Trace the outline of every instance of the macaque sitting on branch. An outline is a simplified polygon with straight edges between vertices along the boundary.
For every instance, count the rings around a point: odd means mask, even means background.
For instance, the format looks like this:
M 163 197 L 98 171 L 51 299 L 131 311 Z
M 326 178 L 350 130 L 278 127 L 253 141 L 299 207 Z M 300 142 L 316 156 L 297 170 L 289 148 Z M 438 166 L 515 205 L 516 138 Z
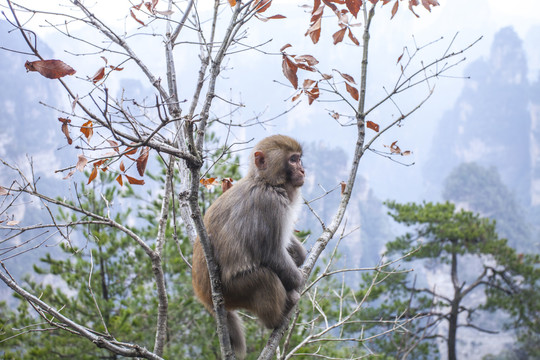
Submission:
M 246 347 L 242 322 L 234 309 L 245 309 L 255 314 L 267 328 L 278 328 L 285 320 L 287 314 L 300 298 L 299 292 L 304 284 L 304 275 L 298 267 L 305 261 L 306 251 L 294 234 L 294 226 L 301 201 L 300 188 L 303 184 L 305 175 L 301 159 L 303 149 L 295 139 L 281 135 L 274 135 L 264 139 L 255 146 L 251 156 L 248 174 L 235 185 L 220 196 L 210 207 L 205 215 L 204 220 L 216 261 L 219 266 L 231 343 L 236 356 L 241 359 L 245 357 Z M 194 244 L 193 255 L 192 280 L 195 293 L 210 313 L 214 314 L 208 270 L 201 243 L 198 238 Z

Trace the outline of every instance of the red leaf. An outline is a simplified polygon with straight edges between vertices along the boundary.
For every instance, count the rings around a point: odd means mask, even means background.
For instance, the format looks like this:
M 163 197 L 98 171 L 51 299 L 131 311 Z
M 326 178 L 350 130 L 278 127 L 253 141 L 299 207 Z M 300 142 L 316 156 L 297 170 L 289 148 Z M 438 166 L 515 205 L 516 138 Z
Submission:
M 339 30 L 335 33 L 333 35 L 333 40 L 334 38 L 333 44 L 335 45 L 338 43 L 343 41 L 344 36 L 347 29 L 347 27 L 343 27 L 343 28 Z
M 91 183 L 97 176 L 98 172 L 97 170 L 97 166 L 94 166 L 94 167 L 89 177 L 89 179 L 87 185 Z
M 122 176 L 121 174 L 117 176 L 116 181 L 121 185 L 119 186 L 123 186 L 123 181 Z
M 140 20 L 136 17 L 131 9 L 130 8 L 131 17 L 134 19 L 143 26 L 145 26 L 145 23 Z
M 359 94 L 358 90 L 354 87 L 350 85 L 347 82 L 345 83 L 347 92 L 354 98 L 354 100 L 358 101 L 359 99 Z
M 137 166 L 137 169 L 140 176 L 144 176 L 144 174 L 146 167 L 148 159 L 149 153 L 149 149 L 148 147 L 144 147 L 141 151 L 140 155 L 136 162 Z
M 68 144 L 72 145 L 72 139 L 70 138 L 68 124 L 69 122 L 70 124 L 71 120 L 64 118 L 58 118 L 59 121 L 62 122 L 61 130 L 64 134 L 66 137 Z
M 90 80 L 94 81 L 93 82 L 95 85 L 98 81 L 102 80 L 105 75 L 105 67 L 101 67 L 96 73 L 92 78 L 91 76 Z
M 379 125 L 371 121 L 367 121 L 367 122 L 366 126 L 371 129 L 375 131 L 375 132 L 379 132 Z
M 391 20 L 394 17 L 397 12 L 399 5 L 399 1 L 395 1 L 395 3 L 392 9 L 392 13 Z
M 83 172 L 84 168 L 86 165 L 88 161 L 86 157 L 84 155 L 80 154 L 78 156 L 78 161 L 76 165 L 76 170 Z
M 128 180 L 128 183 L 132 185 L 144 185 L 145 183 L 146 182 L 142 179 L 139 180 L 139 179 L 134 178 L 127 175 L 125 175 Z
M 285 55 L 283 55 L 282 69 L 285 76 L 291 83 L 296 90 L 298 86 L 297 68 L 298 69 L 297 65 Z
M 26 60 L 25 67 L 28 71 L 36 71 L 45 77 L 51 79 L 55 79 L 63 77 L 67 75 L 72 75 L 76 73 L 76 71 L 68 65 L 63 62 L 59 60 L 39 60 L 31 62 L 27 61 Z
M 355 45 L 360 46 L 360 44 L 358 40 L 353 34 L 350 28 L 349 29 L 348 35 L 351 40 Z
M 362 5 L 362 0 L 346 0 L 346 5 L 349 10 L 354 17 L 357 18 L 357 15 Z
M 83 124 L 83 125 L 80 130 L 86 137 L 88 142 L 90 140 L 93 134 L 93 124 L 91 120 L 90 120 Z

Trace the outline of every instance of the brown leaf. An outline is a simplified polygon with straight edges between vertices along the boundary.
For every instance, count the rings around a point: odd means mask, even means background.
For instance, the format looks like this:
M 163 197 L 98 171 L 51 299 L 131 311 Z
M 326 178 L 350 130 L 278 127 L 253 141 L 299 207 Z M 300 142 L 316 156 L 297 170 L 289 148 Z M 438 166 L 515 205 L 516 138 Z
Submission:
M 7 222 L 6 225 L 8 226 L 12 226 L 16 225 L 20 223 L 20 221 L 15 220 L 11 220 Z
M 114 71 L 121 71 L 125 68 L 122 68 L 115 66 L 110 65 L 109 68 Z
M 302 89 L 298 94 L 294 95 L 291 100 L 293 102 L 295 101 L 302 95 L 303 91 Z
M 354 98 L 354 100 L 358 101 L 359 99 L 359 94 L 358 90 L 354 87 L 350 85 L 347 82 L 345 83 L 347 92 Z
M 344 193 L 346 189 L 346 185 L 348 185 L 343 181 L 340 183 L 341 187 L 341 194 L 345 194 Z
M 310 66 L 312 66 L 318 64 L 319 62 L 316 58 L 311 55 L 302 55 L 300 56 L 296 56 L 295 59 L 296 62 L 305 62 Z
M 296 90 L 298 88 L 297 65 L 285 55 L 283 55 L 282 70 L 285 76 L 291 83 Z
M 321 23 L 322 19 L 318 18 L 310 27 L 307 31 L 305 35 L 309 35 L 311 39 L 314 44 L 317 44 L 319 40 L 321 32 Z
M 137 150 L 136 148 L 127 147 L 125 151 L 125 155 L 132 155 L 136 154 Z
M 302 63 L 298 63 L 296 64 L 299 69 L 305 70 L 307 71 L 316 72 L 316 70 L 315 68 L 305 64 Z
M 313 88 L 309 91 L 305 91 L 306 95 L 307 93 L 309 105 L 311 105 L 315 99 L 316 100 L 319 97 L 320 93 L 318 85 L 318 81 Z
M 131 17 L 134 19 L 143 26 L 145 26 L 145 23 L 138 19 L 135 15 L 131 9 L 130 8 Z
M 339 113 L 338 113 L 334 111 L 333 111 L 330 113 L 333 119 L 338 120 L 340 117 Z
M 28 71 L 36 71 L 46 78 L 53 79 L 57 79 L 63 77 L 67 75 L 72 75 L 76 73 L 76 71 L 68 65 L 63 62 L 59 60 L 40 60 L 31 62 L 26 61 L 25 66 Z
M 122 172 L 125 172 L 126 168 L 125 170 L 125 166 L 122 160 L 119 167 Z
M 139 180 L 139 179 L 134 178 L 127 175 L 124 176 L 128 179 L 128 183 L 132 185 L 144 185 L 145 183 L 146 182 L 142 179 Z
M 324 80 L 328 80 L 333 78 L 333 76 L 328 74 L 323 74 L 325 73 L 321 74 L 323 79 Z
M 346 0 L 346 5 L 348 9 L 355 18 L 357 18 L 357 15 L 362 5 L 362 0 Z
M 79 100 L 79 98 L 78 93 L 72 103 L 72 112 L 76 111 L 75 110 L 75 108 Z
M 412 154 L 412 152 L 408 150 L 401 153 L 402 156 L 407 156 Z
M 83 125 L 80 130 L 85 136 L 87 139 L 87 141 L 91 141 L 90 140 L 93 135 L 93 124 L 91 120 L 90 120 L 83 124 Z
M 335 69 L 333 69 L 337 72 L 347 81 L 351 83 L 356 85 L 356 83 L 353 77 L 345 73 L 343 73 Z
M 123 181 L 122 176 L 121 174 L 117 176 L 116 181 L 121 185 L 119 186 L 123 186 Z
M 272 0 L 259 0 L 254 2 L 254 6 L 257 12 L 257 13 L 261 13 L 265 11 L 271 6 Z
M 89 177 L 89 179 L 87 185 L 91 183 L 97 176 L 98 172 L 98 170 L 97 166 L 94 166 L 94 167 Z
M 76 169 L 73 169 L 62 179 L 65 180 L 71 177 L 76 171 Z
M 0 186 L 0 196 L 4 196 L 9 194 L 9 193 L 4 187 Z
M 70 137 L 68 124 L 72 121 L 71 120 L 66 118 L 58 118 L 58 119 L 61 123 L 62 121 L 61 130 L 64 134 L 66 137 L 68 144 L 72 145 L 72 140 Z
M 415 6 L 419 5 L 419 1 L 417 0 L 409 0 L 409 9 L 418 19 L 419 15 L 414 11 L 413 6 Z M 395 5 L 394 7 L 396 7 Z
M 355 45 L 360 46 L 360 44 L 357 38 L 355 37 L 350 28 L 349 29 L 348 36 Z
M 293 46 L 289 43 L 285 44 L 287 45 L 282 46 L 282 49 L 281 47 L 280 52 L 282 52 L 286 49 L 290 47 L 291 47 Z
M 399 5 L 399 1 L 395 1 L 394 6 L 393 6 L 391 14 L 392 14 L 391 19 L 393 19 L 393 18 L 397 12 Z
M 96 73 L 93 77 L 92 77 L 89 79 L 93 81 L 94 85 L 95 84 L 104 78 L 105 74 L 105 67 L 101 67 Z
M 115 141 L 111 140 L 107 140 L 109 144 L 113 147 L 113 149 L 116 153 L 120 153 L 119 146 L 119 144 Z
M 223 193 L 230 189 L 233 185 L 233 183 L 232 185 L 233 179 L 231 178 L 224 178 L 221 183 L 222 191 Z
M 276 15 L 271 16 L 266 19 L 272 20 L 275 19 L 283 19 L 287 17 L 285 16 L 280 14 L 276 14 Z
M 140 155 L 136 162 L 137 166 L 137 169 L 140 176 L 144 176 L 144 174 L 147 164 L 149 153 L 149 149 L 148 147 L 144 147 L 141 151 Z
M 306 89 L 310 88 L 312 85 L 316 83 L 316 81 L 314 80 L 309 79 L 305 79 L 303 83 L 303 88 Z
M 76 165 L 76 170 L 83 172 L 84 168 L 86 165 L 88 161 L 88 160 L 84 155 L 80 154 L 78 156 L 78 161 Z
M 371 121 L 367 121 L 366 126 L 371 129 L 375 131 L 375 132 L 379 132 L 379 125 Z
M 335 45 L 338 43 L 343 41 L 344 36 L 347 29 L 347 27 L 343 27 L 343 28 L 339 30 L 335 33 L 333 35 L 333 40 L 334 38 L 333 44 Z
M 134 8 L 138 10 L 140 10 L 140 9 L 144 3 L 144 1 L 142 1 L 139 5 L 135 5 L 131 7 Z

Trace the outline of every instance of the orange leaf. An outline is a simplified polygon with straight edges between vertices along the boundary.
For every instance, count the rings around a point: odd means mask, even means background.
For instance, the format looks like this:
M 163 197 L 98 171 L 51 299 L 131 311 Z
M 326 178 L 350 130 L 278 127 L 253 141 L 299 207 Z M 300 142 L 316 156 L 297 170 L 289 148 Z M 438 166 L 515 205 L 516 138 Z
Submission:
M 116 181 L 121 185 L 119 186 L 123 186 L 123 181 L 121 173 L 116 179 Z
M 89 177 L 89 179 L 87 185 L 91 183 L 97 176 L 98 173 L 97 168 L 96 166 L 95 166 L 92 171 Z
M 354 100 L 358 101 L 359 99 L 359 94 L 358 90 L 354 87 L 350 85 L 347 82 L 345 83 L 347 92 L 354 98 Z
M 64 134 L 66 137 L 68 144 L 72 145 L 72 139 L 70 138 L 68 124 L 69 122 L 70 124 L 71 120 L 64 118 L 58 118 L 58 120 L 62 122 L 61 130 Z
M 83 172 L 84 168 L 86 165 L 88 161 L 86 157 L 84 155 L 80 154 L 78 156 L 78 161 L 76 165 L 76 169 L 81 172 Z
M 93 81 L 94 85 L 95 84 L 104 78 L 105 74 L 105 67 L 101 67 L 96 73 L 93 77 L 92 77 L 89 79 Z
M 128 180 L 128 183 L 132 185 L 144 185 L 145 183 L 146 182 L 142 179 L 139 180 L 139 179 L 134 178 L 127 175 L 125 175 Z
M 140 20 L 136 17 L 131 9 L 130 8 L 131 17 L 134 19 L 143 26 L 145 26 L 145 23 Z
M 83 125 L 80 130 L 86 137 L 88 142 L 89 141 L 93 135 L 93 124 L 91 120 L 90 120 L 83 124 Z
M 375 131 L 375 132 L 379 132 L 379 125 L 371 121 L 367 121 L 367 127 Z
M 234 7 L 236 4 L 236 0 L 229 0 L 229 3 L 231 7 Z
M 283 55 L 282 70 L 285 76 L 291 83 L 296 90 L 298 87 L 298 78 L 296 73 L 298 68 L 296 64 L 285 55 Z
M 141 151 L 140 155 L 136 162 L 137 166 L 137 169 L 140 176 L 144 176 L 144 174 L 146 167 L 148 159 L 149 151 L 149 149 L 150 148 L 146 147 L 141 150 Z
M 347 27 L 343 27 L 343 28 L 339 30 L 335 33 L 333 35 L 334 42 L 332 43 L 335 45 L 338 43 L 343 41 L 344 36 L 347 29 Z
M 25 67 L 28 71 L 36 71 L 46 78 L 53 79 L 57 79 L 63 77 L 67 75 L 72 75 L 76 73 L 76 71 L 68 65 L 63 62 L 59 60 L 39 60 L 31 62 L 27 61 L 26 60 Z
M 362 0 L 346 0 L 346 5 L 348 9 L 355 18 L 357 18 L 357 15 L 362 5 Z

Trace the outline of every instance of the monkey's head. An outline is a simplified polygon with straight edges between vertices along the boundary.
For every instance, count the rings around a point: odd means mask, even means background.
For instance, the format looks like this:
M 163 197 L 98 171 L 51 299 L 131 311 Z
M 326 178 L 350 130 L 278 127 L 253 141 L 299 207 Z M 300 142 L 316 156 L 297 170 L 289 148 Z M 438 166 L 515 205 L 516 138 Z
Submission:
M 274 186 L 283 186 L 287 187 L 298 188 L 303 185 L 305 174 L 301 159 L 302 153 L 302 147 L 297 141 L 290 137 L 282 135 L 274 135 L 261 140 L 254 148 L 251 160 L 249 174 L 254 177 L 262 180 L 268 184 Z

